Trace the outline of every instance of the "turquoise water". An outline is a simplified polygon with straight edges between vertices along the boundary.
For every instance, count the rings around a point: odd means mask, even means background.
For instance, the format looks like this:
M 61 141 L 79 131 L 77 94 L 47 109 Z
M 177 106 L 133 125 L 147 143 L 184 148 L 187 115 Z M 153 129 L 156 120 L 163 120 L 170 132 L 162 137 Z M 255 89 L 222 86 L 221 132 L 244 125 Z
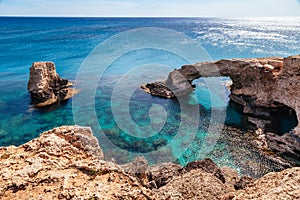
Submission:
M 161 79 L 167 76 L 168 72 L 187 63 L 185 59 L 157 49 L 140 49 L 119 58 L 108 68 L 96 87 L 95 98 L 95 107 L 82 99 L 79 107 L 72 106 L 72 100 L 46 108 L 40 109 L 32 109 L 30 97 L 27 92 L 27 84 L 31 63 L 35 61 L 54 61 L 58 72 L 61 76 L 70 80 L 74 80 L 84 60 L 95 47 L 100 43 L 116 34 L 136 28 L 145 27 L 157 27 L 170 29 L 185 34 L 190 37 L 204 49 L 212 60 L 224 58 L 278 56 L 286 56 L 300 53 L 300 31 L 299 18 L 222 19 L 214 18 L 16 18 L 0 17 L 0 23 L 0 146 L 13 145 L 20 145 L 36 137 L 42 132 L 58 126 L 74 124 L 74 114 L 82 117 L 82 121 L 75 123 L 79 125 L 91 126 L 108 159 L 114 158 L 120 163 L 128 162 L 138 155 L 143 155 L 148 152 L 158 151 L 159 156 L 155 155 L 148 155 L 149 163 L 156 163 L 168 160 L 165 156 L 173 155 L 173 160 L 183 165 L 190 161 L 208 156 L 213 158 L 219 165 L 230 165 L 238 170 L 243 171 L 228 148 L 226 142 L 218 140 L 213 150 L 209 153 L 211 147 L 203 146 L 210 124 L 213 108 L 221 114 L 227 113 L 227 122 L 238 126 L 242 124 L 243 116 L 233 108 L 227 108 L 228 96 L 223 97 L 208 90 L 204 80 L 198 80 L 194 82 L 197 86 L 196 91 L 191 95 L 180 100 L 168 100 L 150 96 L 137 88 L 131 96 L 129 106 L 125 107 L 121 100 L 114 102 L 120 112 L 128 108 L 131 116 L 133 122 L 140 126 L 147 126 L 150 122 L 149 111 L 152 105 L 159 105 L 158 111 L 153 110 L 154 119 L 153 123 L 163 128 L 154 133 L 150 131 L 151 137 L 143 138 L 143 132 L 134 126 L 124 131 L 119 128 L 111 109 L 112 104 L 111 99 L 116 82 L 122 78 L 123 74 L 138 66 L 149 63 L 158 63 L 170 67 L 159 72 Z M 184 128 L 186 135 L 181 139 L 191 143 L 184 153 L 178 146 L 182 144 L 174 139 L 178 133 L 180 121 L 187 120 Z M 144 83 L 150 78 L 154 65 L 145 74 L 136 74 L 131 78 L 137 83 Z M 200 118 L 196 125 L 197 133 L 191 141 L 187 139 L 195 126 L 192 112 Z M 97 122 L 91 120 L 85 115 L 90 110 L 95 110 Z M 164 148 L 171 140 L 175 141 L 170 147 Z M 142 137 L 130 135 L 131 130 Z M 158 112 L 161 107 L 165 108 L 165 112 Z M 282 119 L 283 123 L 287 124 L 286 119 Z M 230 92 L 225 90 L 226 96 Z M 183 105 L 187 111 L 183 112 Z M 166 117 L 165 122 L 161 116 Z

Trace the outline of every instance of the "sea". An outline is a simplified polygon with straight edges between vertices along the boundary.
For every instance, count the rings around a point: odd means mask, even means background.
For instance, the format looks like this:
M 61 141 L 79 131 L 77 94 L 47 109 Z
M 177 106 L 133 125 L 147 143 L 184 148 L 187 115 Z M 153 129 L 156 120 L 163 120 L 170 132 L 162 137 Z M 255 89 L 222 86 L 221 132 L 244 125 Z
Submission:
M 224 59 L 280 56 L 284 57 L 300 53 L 300 17 L 254 18 L 90 18 L 36 17 L 0 17 L 0 146 L 21 145 L 36 137 L 41 133 L 50 129 L 64 125 L 78 125 L 91 127 L 107 159 L 122 164 L 133 161 L 136 157 L 144 156 L 150 164 L 158 164 L 162 162 L 174 162 L 184 166 L 189 162 L 210 157 L 220 166 L 230 166 L 243 175 L 254 174 L 240 164 L 249 155 L 236 157 L 234 152 L 240 152 L 240 147 L 248 144 L 236 144 L 236 147 L 222 139 L 223 126 L 233 126 L 245 132 L 251 125 L 245 125 L 243 113 L 229 104 L 229 92 L 227 87 L 228 77 L 195 80 L 196 90 L 191 94 L 181 99 L 164 99 L 152 96 L 142 91 L 139 86 L 144 83 L 166 79 L 169 72 L 186 64 Z M 74 87 L 82 91 L 72 99 L 46 108 L 33 108 L 27 86 L 31 64 L 38 61 L 54 61 L 59 75 L 75 83 Z M 283 116 L 278 122 L 280 131 L 284 132 L 293 128 L 295 122 L 291 119 Z M 254 175 L 260 176 L 267 172 L 258 166 Z M 190 60 L 186 58 L 199 50 L 199 58 Z M 222 86 L 222 92 L 218 93 L 212 89 L 215 85 Z M 250 157 L 250 162 L 257 161 L 258 157 Z M 270 167 L 266 171 L 275 170 Z

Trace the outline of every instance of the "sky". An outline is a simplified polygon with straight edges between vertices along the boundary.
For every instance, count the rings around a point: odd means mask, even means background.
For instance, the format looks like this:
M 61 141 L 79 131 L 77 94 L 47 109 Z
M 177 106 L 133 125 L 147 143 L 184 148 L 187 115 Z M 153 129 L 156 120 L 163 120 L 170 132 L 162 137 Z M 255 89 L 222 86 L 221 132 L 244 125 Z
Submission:
M 300 0 L 159 0 L 161 1 L 155 0 L 0 0 L 0 16 L 88 16 L 111 17 L 195 17 L 264 17 L 287 16 L 300 16 Z

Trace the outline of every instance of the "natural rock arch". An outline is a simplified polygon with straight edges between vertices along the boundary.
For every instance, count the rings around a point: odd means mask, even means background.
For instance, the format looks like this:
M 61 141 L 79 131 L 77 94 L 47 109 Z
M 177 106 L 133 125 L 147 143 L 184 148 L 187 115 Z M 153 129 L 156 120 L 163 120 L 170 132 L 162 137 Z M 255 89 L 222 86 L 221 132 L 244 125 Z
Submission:
M 299 136 L 300 136 L 300 56 L 293 56 L 285 58 L 276 57 L 268 58 L 246 59 L 221 60 L 214 62 L 206 62 L 183 66 L 181 69 L 175 70 L 170 73 L 166 81 L 147 84 L 142 86 L 143 90 L 153 95 L 168 98 L 173 98 L 179 95 L 183 95 L 192 91 L 192 81 L 201 77 L 208 77 L 225 76 L 230 77 L 233 82 L 231 89 L 230 99 L 243 106 L 243 112 L 254 116 L 267 115 L 269 109 L 279 109 L 283 107 L 293 109 L 296 113 L 298 121 L 298 126 L 294 129 L 294 133 Z

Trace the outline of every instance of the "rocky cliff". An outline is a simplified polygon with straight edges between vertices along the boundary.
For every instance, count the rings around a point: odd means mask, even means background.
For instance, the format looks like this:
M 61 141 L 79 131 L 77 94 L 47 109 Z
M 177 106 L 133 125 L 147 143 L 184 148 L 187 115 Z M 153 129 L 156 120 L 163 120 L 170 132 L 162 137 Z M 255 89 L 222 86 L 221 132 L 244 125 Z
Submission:
M 239 178 L 235 171 L 227 167 L 218 168 L 210 159 L 193 162 L 184 167 L 169 163 L 165 163 L 158 166 L 149 166 L 143 158 L 138 158 L 132 163 L 121 166 L 111 162 L 104 161 L 102 151 L 90 128 L 74 126 L 65 126 L 42 133 L 38 138 L 18 147 L 13 146 L 0 148 L 0 199 L 84 199 L 88 200 L 103 199 L 250 199 L 300 199 L 300 168 L 292 168 L 276 173 L 271 173 L 257 180 L 247 177 Z
M 30 76 L 28 84 L 28 90 L 31 96 L 33 104 L 37 107 L 41 107 L 50 105 L 59 102 L 66 100 L 70 98 L 79 91 L 69 87 L 73 85 L 67 81 L 69 80 L 60 78 L 56 71 L 56 68 L 53 62 L 34 62 L 30 69 Z
M 166 98 L 173 98 L 176 96 L 184 95 L 193 91 L 192 81 L 201 77 L 212 77 L 219 76 L 230 77 L 233 83 L 231 86 L 231 100 L 243 106 L 243 112 L 251 115 L 255 117 L 269 117 L 274 111 L 286 110 L 292 113 L 295 112 L 299 123 L 300 121 L 300 56 L 292 56 L 285 58 L 274 57 L 270 58 L 244 59 L 221 60 L 214 62 L 206 62 L 183 66 L 181 69 L 175 70 L 170 73 L 166 81 L 151 83 L 142 86 L 143 89 L 150 94 Z M 300 136 L 300 126 L 298 122 L 298 125 L 295 129 L 295 133 Z M 259 122 L 253 120 L 253 122 L 259 125 Z
M 103 161 L 103 154 L 96 138 L 93 136 L 90 128 L 76 126 L 72 127 L 64 126 L 65 127 L 56 128 L 40 135 L 40 137 L 18 147 L 4 147 L 0 149 L 0 199 L 94 199 L 131 199 L 135 198 L 144 199 L 151 193 L 147 189 L 140 186 L 135 179 L 123 172 L 122 168 L 112 163 Z

